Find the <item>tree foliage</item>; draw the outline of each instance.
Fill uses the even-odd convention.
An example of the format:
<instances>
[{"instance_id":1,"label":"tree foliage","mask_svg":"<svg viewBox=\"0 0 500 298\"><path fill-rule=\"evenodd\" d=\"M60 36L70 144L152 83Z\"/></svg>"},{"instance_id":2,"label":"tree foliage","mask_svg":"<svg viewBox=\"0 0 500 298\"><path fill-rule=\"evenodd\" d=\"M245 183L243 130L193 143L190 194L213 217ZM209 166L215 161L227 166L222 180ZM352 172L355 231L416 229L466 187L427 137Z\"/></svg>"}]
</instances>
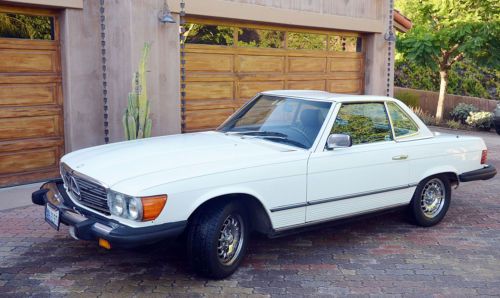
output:
<instances>
[{"instance_id":1,"label":"tree foliage","mask_svg":"<svg viewBox=\"0 0 500 298\"><path fill-rule=\"evenodd\" d=\"M466 57L479 63L486 64L497 68L500 63L500 2L493 0L407 0L398 2L398 7L413 20L414 26L409 32L401 36L397 43L398 50L408 59L435 68L439 67L448 69L456 62Z\"/></svg>"},{"instance_id":2,"label":"tree foliage","mask_svg":"<svg viewBox=\"0 0 500 298\"><path fill-rule=\"evenodd\" d=\"M37 16L9 13L0 13L0 37L13 38L38 39L43 39L48 40L52 39L52 31L53 23L51 17L43 16Z\"/></svg>"},{"instance_id":3,"label":"tree foliage","mask_svg":"<svg viewBox=\"0 0 500 298\"><path fill-rule=\"evenodd\" d=\"M498 0L401 0L397 4L397 8L412 19L414 26L411 30L399 38L396 46L405 59L431 68L435 71L439 70L440 78L440 93L436 115L437 122L441 120L443 115L444 99L449 79L448 74L453 65L465 58L475 63L488 65L489 67L496 68L500 65L500 5Z\"/></svg>"}]
</instances>

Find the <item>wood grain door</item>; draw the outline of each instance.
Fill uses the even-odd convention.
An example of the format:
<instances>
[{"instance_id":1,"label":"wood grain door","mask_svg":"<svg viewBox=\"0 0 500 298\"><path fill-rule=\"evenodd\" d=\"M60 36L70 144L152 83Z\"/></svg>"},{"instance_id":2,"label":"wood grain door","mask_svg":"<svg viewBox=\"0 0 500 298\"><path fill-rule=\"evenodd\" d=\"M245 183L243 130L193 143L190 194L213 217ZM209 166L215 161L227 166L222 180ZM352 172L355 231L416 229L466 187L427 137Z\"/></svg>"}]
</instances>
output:
<instances>
[{"instance_id":1,"label":"wood grain door","mask_svg":"<svg viewBox=\"0 0 500 298\"><path fill-rule=\"evenodd\" d=\"M39 181L58 176L58 161L64 151L63 119L59 30L57 12L50 10L5 6L0 5L0 67L0 187Z\"/></svg>"},{"instance_id":2,"label":"wood grain door","mask_svg":"<svg viewBox=\"0 0 500 298\"><path fill-rule=\"evenodd\" d=\"M286 89L301 89L324 90L331 92L342 93L362 94L364 83L364 56L362 44L363 36L355 32L340 32L244 23L236 23L219 20L192 18L188 18L185 50L186 54L186 78L183 131L187 132L214 129L243 104L259 92L267 90Z\"/></svg>"}]
</instances>

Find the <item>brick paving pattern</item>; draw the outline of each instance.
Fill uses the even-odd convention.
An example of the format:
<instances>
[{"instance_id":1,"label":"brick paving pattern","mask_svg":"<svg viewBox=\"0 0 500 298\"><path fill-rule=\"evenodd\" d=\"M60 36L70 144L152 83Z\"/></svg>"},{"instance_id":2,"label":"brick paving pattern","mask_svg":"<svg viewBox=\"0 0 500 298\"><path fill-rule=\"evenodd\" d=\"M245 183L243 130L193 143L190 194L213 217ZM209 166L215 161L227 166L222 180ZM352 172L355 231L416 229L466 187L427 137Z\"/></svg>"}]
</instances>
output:
<instances>
[{"instance_id":1,"label":"brick paving pattern","mask_svg":"<svg viewBox=\"0 0 500 298\"><path fill-rule=\"evenodd\" d=\"M431 228L419 228L408 223L403 212L397 212L335 227L327 227L296 235L270 240L263 237L254 237L249 246L249 252L240 269L230 278L220 281L207 280L194 276L186 266L186 258L182 243L169 242L134 250L103 250L94 243L72 240L64 226L58 233L42 220L43 207L35 206L0 212L0 296L142 296L237 297L360 296L422 297L431 296L500 296L500 176L493 180L463 184L454 192L450 209L442 224ZM481 133L490 148L490 162L500 169L500 135Z\"/></svg>"}]
</instances>

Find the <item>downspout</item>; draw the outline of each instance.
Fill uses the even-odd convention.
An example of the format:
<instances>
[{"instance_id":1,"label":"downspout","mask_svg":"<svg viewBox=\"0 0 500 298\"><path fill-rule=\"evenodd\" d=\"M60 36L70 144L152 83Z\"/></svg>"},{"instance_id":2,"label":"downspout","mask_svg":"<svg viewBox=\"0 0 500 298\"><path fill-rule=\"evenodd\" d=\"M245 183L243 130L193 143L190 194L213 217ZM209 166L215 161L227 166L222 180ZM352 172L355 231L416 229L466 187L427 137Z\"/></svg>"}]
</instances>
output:
<instances>
[{"instance_id":1,"label":"downspout","mask_svg":"<svg viewBox=\"0 0 500 298\"><path fill-rule=\"evenodd\" d=\"M391 96L391 86L392 78L391 73L394 66L393 61L393 54L392 47L396 40L396 36L393 31L394 9L394 0L389 0L389 4L388 29L383 38L387 41L388 46L387 69L386 92L386 96Z\"/></svg>"},{"instance_id":2,"label":"downspout","mask_svg":"<svg viewBox=\"0 0 500 298\"><path fill-rule=\"evenodd\" d=\"M106 35L105 28L106 30L105 21L105 10L104 6L105 0L100 0L100 5L99 9L100 13L100 22L101 44L101 53L102 79L103 101L104 130L104 140L105 144L109 144L109 123L108 119L109 115L109 110L107 92L107 78L106 55Z\"/></svg>"}]
</instances>

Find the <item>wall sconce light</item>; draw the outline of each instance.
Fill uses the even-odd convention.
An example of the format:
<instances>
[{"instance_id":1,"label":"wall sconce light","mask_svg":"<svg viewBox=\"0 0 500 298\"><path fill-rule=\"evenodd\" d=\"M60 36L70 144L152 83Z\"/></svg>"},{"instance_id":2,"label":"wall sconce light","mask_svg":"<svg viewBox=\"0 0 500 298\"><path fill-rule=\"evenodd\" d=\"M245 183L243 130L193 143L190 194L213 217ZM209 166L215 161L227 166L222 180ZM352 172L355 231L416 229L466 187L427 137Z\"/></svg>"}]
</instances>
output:
<instances>
[{"instance_id":1,"label":"wall sconce light","mask_svg":"<svg viewBox=\"0 0 500 298\"><path fill-rule=\"evenodd\" d=\"M159 13L158 18L160 22L164 24L169 23L176 23L176 21L174 19L168 6L167 0L164 0L163 8L162 9Z\"/></svg>"},{"instance_id":2,"label":"wall sconce light","mask_svg":"<svg viewBox=\"0 0 500 298\"><path fill-rule=\"evenodd\" d=\"M395 42L396 40L396 36L392 30L391 30L387 32L386 32L384 36L384 39L387 41L391 42Z\"/></svg>"}]
</instances>

